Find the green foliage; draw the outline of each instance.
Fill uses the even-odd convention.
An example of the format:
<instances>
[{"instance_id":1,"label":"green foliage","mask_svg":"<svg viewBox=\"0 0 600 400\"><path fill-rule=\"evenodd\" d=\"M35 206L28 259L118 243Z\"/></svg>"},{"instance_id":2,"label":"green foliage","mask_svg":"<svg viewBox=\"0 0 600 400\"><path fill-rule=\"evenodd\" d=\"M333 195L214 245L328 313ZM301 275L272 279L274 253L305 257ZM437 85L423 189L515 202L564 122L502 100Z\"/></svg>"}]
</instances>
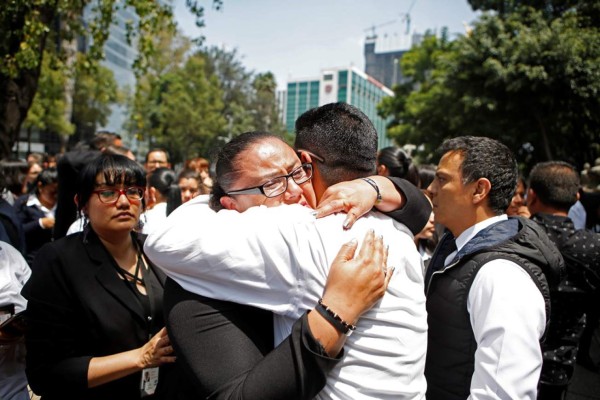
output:
<instances>
[{"instance_id":1,"label":"green foliage","mask_svg":"<svg viewBox=\"0 0 600 400\"><path fill-rule=\"evenodd\" d=\"M96 127L106 124L110 115L112 105L121 103L123 100L123 94L119 91L117 83L111 70L105 67L101 66L90 70L84 66L85 60L81 54L76 65L75 82L75 89L73 99L73 121L77 127L79 134L83 137L91 137L96 130Z\"/></svg>"},{"instance_id":2,"label":"green foliage","mask_svg":"<svg viewBox=\"0 0 600 400\"><path fill-rule=\"evenodd\" d=\"M280 121L276 98L276 94L277 84L274 76L271 72L267 72L256 75L252 83L254 91L254 96L251 103L251 109L253 112L254 120L253 124L255 130L265 131L282 136L286 133L286 129Z\"/></svg>"},{"instance_id":3,"label":"green foliage","mask_svg":"<svg viewBox=\"0 0 600 400\"><path fill-rule=\"evenodd\" d=\"M56 45L59 58L63 59L64 74L72 74L71 65L72 56L66 50L71 46L62 46L68 42L73 42L78 35L92 39L84 67L94 69L99 61L104 58L103 47L110 32L110 26L117 10L125 9L133 16L124 23L128 38L138 46L138 56L133 66L136 75L141 77L148 65L148 59L155 53L154 38L166 30L174 32L171 3L145 0L5 0L0 8L0 92L4 94L0 98L0 159L9 156L12 145L17 138L22 123L25 119L36 92L42 64L42 58L46 47ZM197 0L187 0L190 10L196 17L198 26L202 24L203 8ZM88 24L82 24L83 10L91 6L92 17ZM217 9L222 4L221 0L212 0ZM72 86L66 83L67 91Z\"/></svg>"},{"instance_id":4,"label":"green foliage","mask_svg":"<svg viewBox=\"0 0 600 400\"><path fill-rule=\"evenodd\" d=\"M585 18L574 12L568 12L558 18L546 19L542 11L521 7L518 12L511 13L503 18L485 14L476 25L471 35L462 38L434 57L430 77L416 89L393 104L382 105L382 112L395 116L395 123L389 129L399 142L424 143L428 152L438 146L444 138L469 134L494 137L509 145L527 163L548 159L564 159L579 165L591 159L590 144L600 142L600 32L597 27L587 26Z\"/></svg>"},{"instance_id":5,"label":"green foliage","mask_svg":"<svg viewBox=\"0 0 600 400\"><path fill-rule=\"evenodd\" d=\"M42 131L51 132L63 135L71 135L74 131L74 127L65 117L65 112L64 85L65 77L62 72L60 60L56 59L53 54L46 54L43 59L42 72L39 82L38 90L34 99L26 120L24 122L24 126L27 130L36 129Z\"/></svg>"}]
</instances>

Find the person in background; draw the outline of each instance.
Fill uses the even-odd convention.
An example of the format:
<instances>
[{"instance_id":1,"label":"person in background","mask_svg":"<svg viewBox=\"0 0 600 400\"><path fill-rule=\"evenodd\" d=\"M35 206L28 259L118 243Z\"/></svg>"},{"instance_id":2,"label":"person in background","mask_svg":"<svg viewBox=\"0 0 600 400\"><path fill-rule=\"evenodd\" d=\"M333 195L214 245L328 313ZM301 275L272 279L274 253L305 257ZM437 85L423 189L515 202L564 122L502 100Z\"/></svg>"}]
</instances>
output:
<instances>
[{"instance_id":1,"label":"person in background","mask_svg":"<svg viewBox=\"0 0 600 400\"><path fill-rule=\"evenodd\" d=\"M391 146L380 150L377 156L377 175L397 177L405 179L419 187L419 175L418 168L413 163L411 158L407 155L405 151L397 147Z\"/></svg>"},{"instance_id":2,"label":"person in background","mask_svg":"<svg viewBox=\"0 0 600 400\"><path fill-rule=\"evenodd\" d=\"M570 207L578 200L580 183L578 173L572 165L561 161L551 161L536 164L531 171L528 193L528 206L532 215L531 219L540 225L559 249L565 261L566 271L559 284L552 292L551 320L546 338L542 345L544 360L540 384L540 400L562 399L567 390L574 372L575 360L587 368L597 370L589 354L590 337L585 337L581 347L580 342L587 324L591 324L591 333L597 328L598 314L598 302L600 298L600 234L585 230L577 230L567 214Z\"/></svg>"},{"instance_id":3,"label":"person in background","mask_svg":"<svg viewBox=\"0 0 600 400\"><path fill-rule=\"evenodd\" d=\"M153 148L148 151L146 155L145 162L144 166L148 175L157 168L171 168L171 164L169 160L169 154L166 149L158 148Z\"/></svg>"},{"instance_id":4,"label":"person in background","mask_svg":"<svg viewBox=\"0 0 600 400\"><path fill-rule=\"evenodd\" d=\"M24 194L30 193L34 186L38 176L42 171L43 169L40 163L35 162L31 164L30 163L28 169L23 181L21 193Z\"/></svg>"},{"instance_id":5,"label":"person in background","mask_svg":"<svg viewBox=\"0 0 600 400\"><path fill-rule=\"evenodd\" d=\"M208 189L212 188L213 182L209 172L210 168L210 164L208 160L204 158L200 157L196 157L187 161L184 166L184 169L189 169L196 170L200 175L203 185Z\"/></svg>"},{"instance_id":6,"label":"person in background","mask_svg":"<svg viewBox=\"0 0 600 400\"><path fill-rule=\"evenodd\" d=\"M23 327L14 316L26 309L26 300L20 293L25 283L31 275L31 271L23 257L14 247L2 242L0 246L0 324L5 323L4 327L0 331L0 399L13 400L30 400L27 388L27 379L25 373L25 345L23 339Z\"/></svg>"},{"instance_id":7,"label":"person in background","mask_svg":"<svg viewBox=\"0 0 600 400\"><path fill-rule=\"evenodd\" d=\"M31 277L21 292L28 302L25 314L28 326L25 334L27 353L27 377L32 390L46 400L59 399L142 399L171 398L163 391L175 386L169 384L176 378L163 366L175 360L164 325L162 302L165 276L145 256L142 250L145 237L134 232L144 207L143 197L147 174L139 164L121 155L101 155L86 165L80 174L77 184L76 204L89 221L84 231L52 242L41 248L33 263ZM151 378L146 385L141 386L143 372L147 372Z\"/></svg>"},{"instance_id":8,"label":"person in background","mask_svg":"<svg viewBox=\"0 0 600 400\"><path fill-rule=\"evenodd\" d=\"M426 191L430 184L431 184L435 177L436 166L431 164L423 164L418 166L419 176L419 188Z\"/></svg>"},{"instance_id":9,"label":"person in background","mask_svg":"<svg viewBox=\"0 0 600 400\"><path fill-rule=\"evenodd\" d=\"M163 225L168 215L182 204L182 197L175 173L175 172L167 168L156 168L150 175L148 179L147 194L154 206L144 213L145 218L142 231L144 234L148 234L157 228Z\"/></svg>"},{"instance_id":10,"label":"person in background","mask_svg":"<svg viewBox=\"0 0 600 400\"><path fill-rule=\"evenodd\" d=\"M463 136L444 141L440 149L441 156L433 183L429 186L436 220L450 231L441 238L430 262L425 277L428 320L428 346L425 372L427 379L427 400L506 399L533 400L537 398L537 389L542 363L540 343L550 318L550 287L556 284L564 268L563 260L555 246L536 223L524 218L509 218L505 215L517 184L517 163L512 152L498 141L484 137Z\"/></svg>"},{"instance_id":11,"label":"person in background","mask_svg":"<svg viewBox=\"0 0 600 400\"><path fill-rule=\"evenodd\" d=\"M414 237L414 241L418 251L423 261L424 266L423 273L425 274L426 269L428 265L434 250L438 242L438 235L436 230L435 217L433 210L432 210L429 218L424 228L418 233Z\"/></svg>"},{"instance_id":12,"label":"person in background","mask_svg":"<svg viewBox=\"0 0 600 400\"><path fill-rule=\"evenodd\" d=\"M578 191L579 196L577 201L570 208L568 212L568 216L572 221L576 230L586 229L587 212L580 199L584 194L583 186L582 188L581 185Z\"/></svg>"},{"instance_id":13,"label":"person in background","mask_svg":"<svg viewBox=\"0 0 600 400\"><path fill-rule=\"evenodd\" d=\"M24 256L25 254L25 237L21 221L20 221L16 212L12 204L11 204L2 196L0 199L0 241L8 243L15 248ZM5 192L6 182L4 173L0 173L0 191Z\"/></svg>"},{"instance_id":14,"label":"person in background","mask_svg":"<svg viewBox=\"0 0 600 400\"><path fill-rule=\"evenodd\" d=\"M520 176L519 176L516 189L514 194L511 200L511 202L506 211L507 216L521 216L525 218L530 218L530 212L526 204L526 185L524 179Z\"/></svg>"},{"instance_id":15,"label":"person in background","mask_svg":"<svg viewBox=\"0 0 600 400\"><path fill-rule=\"evenodd\" d=\"M181 202L185 203L189 201L200 194L208 194L209 190L202 184L202 180L199 173L194 170L182 170L178 176L178 183L181 193Z\"/></svg>"},{"instance_id":16,"label":"person in background","mask_svg":"<svg viewBox=\"0 0 600 400\"><path fill-rule=\"evenodd\" d=\"M52 240L52 230L55 224L55 216L58 188L58 179L56 169L48 169L41 172L36 179L34 189L28 194L21 196L15 203L14 207L18 217L23 227L26 243L26 260L30 266L35 256L41 247Z\"/></svg>"},{"instance_id":17,"label":"person in background","mask_svg":"<svg viewBox=\"0 0 600 400\"><path fill-rule=\"evenodd\" d=\"M23 182L24 182L29 166L25 161L19 160L2 160L0 163L0 170L4 180L4 190L2 193L2 198L8 202L13 207L16 199L22 195Z\"/></svg>"}]
</instances>

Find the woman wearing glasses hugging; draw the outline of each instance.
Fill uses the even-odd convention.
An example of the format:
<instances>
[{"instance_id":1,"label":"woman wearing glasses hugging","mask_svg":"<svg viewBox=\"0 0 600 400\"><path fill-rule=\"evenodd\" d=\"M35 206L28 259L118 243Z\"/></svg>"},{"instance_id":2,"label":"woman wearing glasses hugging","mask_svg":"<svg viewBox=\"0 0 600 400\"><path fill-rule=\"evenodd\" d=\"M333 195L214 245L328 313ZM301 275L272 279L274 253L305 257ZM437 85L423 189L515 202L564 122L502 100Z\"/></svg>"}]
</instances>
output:
<instances>
[{"instance_id":1,"label":"woman wearing glasses hugging","mask_svg":"<svg viewBox=\"0 0 600 400\"><path fill-rule=\"evenodd\" d=\"M144 236L134 232L144 207L144 189L146 185L146 172L136 163L121 155L103 155L90 164L82 171L75 200L78 208L88 220L83 231L48 244L40 250L33 263L31 277L22 292L29 302L26 312L29 327L26 335L27 357L26 371L31 388L45 399L168 398L163 388L171 385L174 374L170 374L166 364L176 361L164 326L162 298L165 276L142 254Z\"/></svg>"}]
</instances>

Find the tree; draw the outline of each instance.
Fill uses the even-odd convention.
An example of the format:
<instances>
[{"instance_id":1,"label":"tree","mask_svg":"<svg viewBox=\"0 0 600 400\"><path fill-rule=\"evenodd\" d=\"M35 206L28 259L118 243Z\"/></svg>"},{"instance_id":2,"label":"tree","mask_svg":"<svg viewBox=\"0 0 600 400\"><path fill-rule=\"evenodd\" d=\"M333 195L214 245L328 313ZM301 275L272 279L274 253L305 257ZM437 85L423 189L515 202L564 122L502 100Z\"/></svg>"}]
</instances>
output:
<instances>
[{"instance_id":1,"label":"tree","mask_svg":"<svg viewBox=\"0 0 600 400\"><path fill-rule=\"evenodd\" d=\"M444 138L468 134L489 136L501 140L517 152L523 153L524 149L531 149L528 162L559 158L579 165L595 156L592 149L600 147L600 33L597 27L587 26L586 17L571 9L559 18L547 19L542 12L529 8L520 8L502 18L495 15L484 15L476 25L471 35L461 38L454 43L450 50L437 58L430 82L408 95L398 117L401 123L389 130L397 130L401 141L410 140L414 143L427 143L429 151L438 145Z\"/></svg>"},{"instance_id":2,"label":"tree","mask_svg":"<svg viewBox=\"0 0 600 400\"><path fill-rule=\"evenodd\" d=\"M223 96L222 100L224 105L222 112L224 117L227 121L227 129L223 132L224 136L222 140L236 136L244 132L254 130L254 118L251 103L253 95L252 79L253 75L253 71L248 71L241 61L236 49L229 51L223 48L213 46L202 50L206 57L207 61L207 74L214 75L217 77Z\"/></svg>"},{"instance_id":3,"label":"tree","mask_svg":"<svg viewBox=\"0 0 600 400\"><path fill-rule=\"evenodd\" d=\"M65 107L64 93L63 91L65 78L61 71L60 61L52 54L46 54L43 59L41 74L37 91L26 119L23 124L28 133L28 141L31 141L31 133L33 129L54 133L60 135L71 135L74 131L74 126L65 117L64 111Z\"/></svg>"},{"instance_id":4,"label":"tree","mask_svg":"<svg viewBox=\"0 0 600 400\"><path fill-rule=\"evenodd\" d=\"M91 70L85 67L85 58L80 56L79 61L76 65L74 94L73 99L73 122L76 126L79 139L87 138L91 138L95 132L98 125L105 125L111 112L111 105L121 103L123 95L119 92L118 85L111 70L102 66L98 66Z\"/></svg>"},{"instance_id":5,"label":"tree","mask_svg":"<svg viewBox=\"0 0 600 400\"><path fill-rule=\"evenodd\" d=\"M115 0L67 0L13 0L4 3L0 9L0 55L2 59L0 63L0 100L0 159L9 156L14 142L17 138L21 126L33 101L38 85L44 51L49 42L49 36L53 33L57 43L71 39L76 35L92 36L93 40L89 55L91 64L103 58L102 48L109 34L109 28L115 11L121 7L130 7L139 17L135 26L133 20L126 23L129 38L138 41L139 56L134 65L136 71L143 71L148 55L153 52L153 39L164 26L163 21L171 21L170 25L173 26L170 6L155 1L139 0L126 0L122 2ZM186 0L189 9L196 15L197 25L202 26L203 9L196 0ZM81 23L83 10L89 4L93 4L94 18L91 23L85 26ZM214 0L213 4L218 8L221 4L221 0Z\"/></svg>"},{"instance_id":6,"label":"tree","mask_svg":"<svg viewBox=\"0 0 600 400\"><path fill-rule=\"evenodd\" d=\"M277 86L274 75L270 72L267 72L256 75L252 83L254 94L250 107L253 112L254 122L253 120L254 130L266 131L283 136L287 132L280 120L276 97L276 90Z\"/></svg>"}]
</instances>

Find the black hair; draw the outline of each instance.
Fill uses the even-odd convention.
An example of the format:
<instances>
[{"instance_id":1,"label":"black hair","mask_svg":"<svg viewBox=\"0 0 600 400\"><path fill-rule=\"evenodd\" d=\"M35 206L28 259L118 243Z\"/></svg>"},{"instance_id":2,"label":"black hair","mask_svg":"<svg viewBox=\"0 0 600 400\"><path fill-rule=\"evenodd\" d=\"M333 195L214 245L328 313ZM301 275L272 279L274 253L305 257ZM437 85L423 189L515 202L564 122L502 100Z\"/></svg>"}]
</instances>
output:
<instances>
[{"instance_id":1,"label":"black hair","mask_svg":"<svg viewBox=\"0 0 600 400\"><path fill-rule=\"evenodd\" d=\"M400 148L394 146L390 146L380 150L377 156L377 164L386 166L390 176L402 178L407 180L419 188L420 182L419 173L418 169L406 152Z\"/></svg>"},{"instance_id":2,"label":"black hair","mask_svg":"<svg viewBox=\"0 0 600 400\"><path fill-rule=\"evenodd\" d=\"M517 184L518 170L516 159L508 147L496 140L486 137L463 136L445 140L440 147L440 153L456 152L463 157L461 169L464 184L473 182L483 177L490 181L491 187L488 199L488 206L498 215L503 214L509 205L515 192Z\"/></svg>"},{"instance_id":3,"label":"black hair","mask_svg":"<svg viewBox=\"0 0 600 400\"><path fill-rule=\"evenodd\" d=\"M233 183L237 178L240 172L237 167L239 155L246 151L253 144L269 139L276 139L284 142L281 138L268 132L258 131L252 131L243 133L234 138L223 147L217 155L215 168L216 172L216 178L213 184L209 202L211 208L216 211L223 208L219 200L230 190Z\"/></svg>"},{"instance_id":4,"label":"black hair","mask_svg":"<svg viewBox=\"0 0 600 400\"><path fill-rule=\"evenodd\" d=\"M577 202L577 195L580 185L580 181L579 176L576 170L572 165L562 161L549 161L536 164L530 172L529 181L529 186L535 193L541 202L547 205L563 211L568 211L571 206Z\"/></svg>"},{"instance_id":5,"label":"black hair","mask_svg":"<svg viewBox=\"0 0 600 400\"><path fill-rule=\"evenodd\" d=\"M2 160L0 163L0 171L4 178L4 188L6 189L15 195L22 195L23 183L29 169L29 165L26 161L18 160Z\"/></svg>"},{"instance_id":6,"label":"black hair","mask_svg":"<svg viewBox=\"0 0 600 400\"><path fill-rule=\"evenodd\" d=\"M98 131L90 141L91 147L95 149L100 150L108 146L113 144L116 140L122 138L118 134L108 131Z\"/></svg>"},{"instance_id":7,"label":"black hair","mask_svg":"<svg viewBox=\"0 0 600 400\"><path fill-rule=\"evenodd\" d=\"M127 187L131 186L146 187L146 171L137 163L124 156L115 154L102 154L86 165L79 175L78 180L77 192L78 204L78 211L82 210L88 202L93 192L97 187L96 178L99 174L103 174L106 184L110 186L122 184ZM143 210L145 207L145 199L142 199Z\"/></svg>"},{"instance_id":8,"label":"black hair","mask_svg":"<svg viewBox=\"0 0 600 400\"><path fill-rule=\"evenodd\" d=\"M431 164L423 164L419 166L418 170L419 176L419 188L425 190L428 188L435 178L436 166Z\"/></svg>"},{"instance_id":9,"label":"black hair","mask_svg":"<svg viewBox=\"0 0 600 400\"><path fill-rule=\"evenodd\" d=\"M36 179L33 184L31 191L39 195L39 191L40 183L42 187L58 182L58 177L56 168L50 168L46 169L43 169L38 175Z\"/></svg>"},{"instance_id":10,"label":"black hair","mask_svg":"<svg viewBox=\"0 0 600 400\"><path fill-rule=\"evenodd\" d=\"M167 216L182 203L181 198L181 192L178 184L178 180L174 171L167 168L161 167L154 170L150 175L148 179L148 186L153 187L163 196L167 199L167 207L166 214Z\"/></svg>"},{"instance_id":11,"label":"black hair","mask_svg":"<svg viewBox=\"0 0 600 400\"><path fill-rule=\"evenodd\" d=\"M296 149L304 149L312 152L323 158L325 162L318 162L318 167L326 184L331 185L347 180L373 175L376 170L376 161L378 136L374 126L367 116L357 108L346 103L338 102L311 109L307 111L298 118L295 125L296 135L295 145Z\"/></svg>"}]
</instances>

